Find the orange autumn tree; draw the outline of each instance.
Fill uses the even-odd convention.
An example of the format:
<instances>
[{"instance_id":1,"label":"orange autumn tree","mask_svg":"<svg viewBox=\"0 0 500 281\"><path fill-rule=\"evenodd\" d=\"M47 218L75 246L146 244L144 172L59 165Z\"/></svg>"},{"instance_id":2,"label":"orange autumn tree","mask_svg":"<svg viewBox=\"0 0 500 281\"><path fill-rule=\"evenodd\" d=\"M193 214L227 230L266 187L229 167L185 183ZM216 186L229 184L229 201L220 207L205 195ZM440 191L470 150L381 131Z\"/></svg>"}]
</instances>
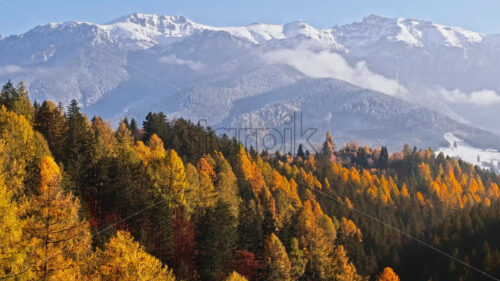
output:
<instances>
[{"instance_id":1,"label":"orange autumn tree","mask_svg":"<svg viewBox=\"0 0 500 281\"><path fill-rule=\"evenodd\" d=\"M99 254L98 265L98 270L99 280L108 281L144 281L148 280L167 281L175 281L173 273L156 258L148 254L140 244L134 241L131 235L127 232L123 231L119 231L106 245L105 250Z\"/></svg>"},{"instance_id":2,"label":"orange autumn tree","mask_svg":"<svg viewBox=\"0 0 500 281\"><path fill-rule=\"evenodd\" d=\"M245 150L243 146L240 146L238 157L238 163L242 173L242 177L245 179L245 184L246 192L251 193L258 199L260 193L266 188L266 184L261 170L253 160L251 156Z\"/></svg>"},{"instance_id":3,"label":"orange autumn tree","mask_svg":"<svg viewBox=\"0 0 500 281\"><path fill-rule=\"evenodd\" d=\"M197 170L199 175L200 185L199 193L202 198L201 202L207 207L214 207L217 199L217 192L215 189L214 183L216 179L216 175L214 170L212 166L207 159L207 156L203 156L199 161L197 165Z\"/></svg>"},{"instance_id":4,"label":"orange autumn tree","mask_svg":"<svg viewBox=\"0 0 500 281\"><path fill-rule=\"evenodd\" d=\"M47 156L41 162L41 182L37 194L30 199L27 211L27 222L25 228L26 237L31 240L33 251L30 256L33 271L37 280L83 280L82 271L90 252L90 234L87 223L79 218L78 214L80 206L78 201L70 194L64 193L61 187L61 173L58 166L51 157Z\"/></svg>"},{"instance_id":5,"label":"orange autumn tree","mask_svg":"<svg viewBox=\"0 0 500 281\"><path fill-rule=\"evenodd\" d=\"M394 272L392 268L388 267L385 267L383 271L378 278L377 281L398 281L400 280L398 275Z\"/></svg>"}]
</instances>

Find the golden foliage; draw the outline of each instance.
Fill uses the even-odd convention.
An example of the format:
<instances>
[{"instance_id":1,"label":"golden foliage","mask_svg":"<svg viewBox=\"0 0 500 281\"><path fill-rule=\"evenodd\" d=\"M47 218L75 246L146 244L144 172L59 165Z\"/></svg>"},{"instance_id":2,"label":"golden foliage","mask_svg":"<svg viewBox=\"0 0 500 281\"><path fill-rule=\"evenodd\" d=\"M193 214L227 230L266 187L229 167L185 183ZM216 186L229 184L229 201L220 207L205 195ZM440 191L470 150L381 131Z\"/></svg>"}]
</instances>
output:
<instances>
[{"instance_id":1,"label":"golden foliage","mask_svg":"<svg viewBox=\"0 0 500 281\"><path fill-rule=\"evenodd\" d=\"M257 197L266 187L265 183L264 178L260 169L256 164L246 152L243 147L240 147L240 151L238 155L239 164L243 173L244 178L250 185L255 196Z\"/></svg>"},{"instance_id":2,"label":"golden foliage","mask_svg":"<svg viewBox=\"0 0 500 281\"><path fill-rule=\"evenodd\" d=\"M81 280L80 264L88 257L90 250L90 234L87 223L79 219L79 202L70 194L64 194L60 185L61 181L60 169L51 157L46 156L41 162L41 183L37 195L30 198L27 213L28 218L25 228L26 234L31 241L34 252L30 256L30 261L33 267L33 271L38 278L46 280Z\"/></svg>"},{"instance_id":3,"label":"golden foliage","mask_svg":"<svg viewBox=\"0 0 500 281\"><path fill-rule=\"evenodd\" d=\"M234 271L224 280L227 281L247 281L247 279L239 274L235 271Z\"/></svg>"},{"instance_id":4,"label":"golden foliage","mask_svg":"<svg viewBox=\"0 0 500 281\"><path fill-rule=\"evenodd\" d=\"M148 142L148 146L150 150L151 154L151 159L161 159L165 157L166 153L163 142L156 134L153 134L150 138Z\"/></svg>"},{"instance_id":5,"label":"golden foliage","mask_svg":"<svg viewBox=\"0 0 500 281\"><path fill-rule=\"evenodd\" d=\"M361 230L357 227L353 221L344 217L343 216L340 222L340 229L346 237L353 237L357 239L361 242L363 237L362 234Z\"/></svg>"},{"instance_id":6,"label":"golden foliage","mask_svg":"<svg viewBox=\"0 0 500 281\"><path fill-rule=\"evenodd\" d=\"M388 267L385 267L383 271L380 275L377 281L398 281L400 280L398 275L394 272L392 268Z\"/></svg>"},{"instance_id":7,"label":"golden foliage","mask_svg":"<svg viewBox=\"0 0 500 281\"><path fill-rule=\"evenodd\" d=\"M23 265L26 263L27 251L26 245L23 240L22 226L23 226L22 222L19 217L21 211L16 201L13 200L13 192L7 186L4 180L4 175L0 170L0 278L2 278L22 272L24 269ZM5 147L0 144L0 167L3 167L5 159L4 160Z\"/></svg>"},{"instance_id":8,"label":"golden foliage","mask_svg":"<svg viewBox=\"0 0 500 281\"><path fill-rule=\"evenodd\" d=\"M271 235L267 237L264 243L264 249L263 258L264 266L266 274L265 280L276 280L276 281L280 280L289 281L290 279L290 273L291 265L288 256L284 247L279 239L275 234L271 234Z\"/></svg>"},{"instance_id":9,"label":"golden foliage","mask_svg":"<svg viewBox=\"0 0 500 281\"><path fill-rule=\"evenodd\" d=\"M106 245L105 250L99 254L99 258L98 262L99 266L98 273L100 280L107 281L144 281L148 280L171 281L175 280L173 273L156 258L145 252L142 246L135 242L130 234L124 231L119 231Z\"/></svg>"}]
</instances>

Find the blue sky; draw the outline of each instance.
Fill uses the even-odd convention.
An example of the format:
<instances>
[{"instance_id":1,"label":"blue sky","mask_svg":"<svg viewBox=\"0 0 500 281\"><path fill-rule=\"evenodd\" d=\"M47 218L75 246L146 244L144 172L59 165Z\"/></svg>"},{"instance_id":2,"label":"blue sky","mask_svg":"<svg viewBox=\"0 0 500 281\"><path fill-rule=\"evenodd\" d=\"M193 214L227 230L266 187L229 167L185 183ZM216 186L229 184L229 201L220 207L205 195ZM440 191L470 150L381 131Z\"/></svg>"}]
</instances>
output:
<instances>
[{"instance_id":1,"label":"blue sky","mask_svg":"<svg viewBox=\"0 0 500 281\"><path fill-rule=\"evenodd\" d=\"M256 22L277 23L283 23L298 20L304 20L316 27L324 28L339 24L343 24L362 19L365 15L374 14L393 17L405 17L431 20L448 25L456 25L480 32L487 33L500 33L500 18L497 14L500 10L500 0L416 0L412 1L392 0L261 0L179 0L173 1L165 0L8 0L0 0L0 34L4 36L16 33L22 33L36 25L49 22L57 22L69 20L87 21L99 23L105 23L117 17L135 12L152 13L174 15L183 15L194 21L205 24L217 26L243 25Z\"/></svg>"}]
</instances>

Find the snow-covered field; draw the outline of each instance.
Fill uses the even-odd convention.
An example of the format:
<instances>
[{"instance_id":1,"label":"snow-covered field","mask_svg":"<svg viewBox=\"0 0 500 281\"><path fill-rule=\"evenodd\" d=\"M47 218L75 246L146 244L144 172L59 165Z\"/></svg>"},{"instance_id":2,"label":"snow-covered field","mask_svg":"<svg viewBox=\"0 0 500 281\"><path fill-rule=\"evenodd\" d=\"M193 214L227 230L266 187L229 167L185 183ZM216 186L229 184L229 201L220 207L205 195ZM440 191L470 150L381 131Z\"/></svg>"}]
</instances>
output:
<instances>
[{"instance_id":1,"label":"snow-covered field","mask_svg":"<svg viewBox=\"0 0 500 281\"><path fill-rule=\"evenodd\" d=\"M492 149L486 149L486 150L473 147L459 139L454 134L450 133L446 133L444 136L449 143L449 147L443 147L439 149L436 153L442 153L447 156L459 158L463 160L471 163L485 169L492 169L496 174L500 173L500 152L496 150Z\"/></svg>"}]
</instances>

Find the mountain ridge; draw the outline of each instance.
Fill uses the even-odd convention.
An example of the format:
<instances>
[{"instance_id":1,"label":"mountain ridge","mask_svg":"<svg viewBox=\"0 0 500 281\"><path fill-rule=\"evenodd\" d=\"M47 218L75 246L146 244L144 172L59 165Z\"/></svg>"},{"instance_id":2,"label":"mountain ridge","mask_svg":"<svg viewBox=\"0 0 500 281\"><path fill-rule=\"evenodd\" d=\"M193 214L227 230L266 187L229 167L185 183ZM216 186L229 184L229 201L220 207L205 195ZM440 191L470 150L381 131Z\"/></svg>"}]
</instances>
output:
<instances>
[{"instance_id":1,"label":"mountain ridge","mask_svg":"<svg viewBox=\"0 0 500 281\"><path fill-rule=\"evenodd\" d=\"M315 83L325 78L341 80L372 92L371 98L381 93L437 111L473 126L500 131L500 124L494 124L488 116L500 110L500 84L496 83L495 64L500 62L500 53L495 46L500 46L500 37L481 34L457 27L450 27L427 21L370 15L359 22L325 29L318 29L302 21L279 24L254 24L232 27L213 27L197 23L185 17L134 13L103 24L71 21L38 26L23 34L5 37L0 40L0 82L9 79L26 82L34 100L50 99L67 104L72 99L77 99L88 114L99 114L116 124L122 116L135 117L144 116L147 111L164 111L171 118L183 117L195 120L214 120L209 125L217 125L224 120L242 120L244 112L235 112L234 107L239 100L258 101L256 97L277 91L295 84L300 80L312 78ZM305 88L278 102L289 105L295 95L306 94ZM309 101L302 99L289 108L302 108L300 104L314 105ZM323 107L319 115L328 116L332 114L328 107ZM437 137L443 140L443 132L436 129ZM402 132L408 141L411 132ZM458 127L447 121L445 126ZM370 141L366 135L363 140Z\"/></svg>"}]
</instances>

